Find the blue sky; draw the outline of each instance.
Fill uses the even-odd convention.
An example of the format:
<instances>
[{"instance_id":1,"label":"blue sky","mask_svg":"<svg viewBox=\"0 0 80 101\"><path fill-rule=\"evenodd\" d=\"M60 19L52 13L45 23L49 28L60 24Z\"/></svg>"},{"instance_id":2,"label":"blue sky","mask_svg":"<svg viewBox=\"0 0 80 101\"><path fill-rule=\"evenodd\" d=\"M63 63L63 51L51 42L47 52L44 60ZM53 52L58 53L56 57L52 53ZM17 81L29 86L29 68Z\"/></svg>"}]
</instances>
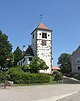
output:
<instances>
[{"instance_id":1,"label":"blue sky","mask_svg":"<svg viewBox=\"0 0 80 101\"><path fill-rule=\"evenodd\" d=\"M49 28L53 30L53 50L53 64L55 65L57 64L57 60L60 55L60 54L65 52L71 54L80 44L80 0L0 0L0 28L3 32L7 34L10 42L12 43L13 47L13 51L15 50L18 45L22 50L22 46L25 45L27 49L27 47L30 43L31 45L31 34L30 34L37 26L40 22L40 16L42 13L43 17L42 22Z\"/></svg>"}]
</instances>

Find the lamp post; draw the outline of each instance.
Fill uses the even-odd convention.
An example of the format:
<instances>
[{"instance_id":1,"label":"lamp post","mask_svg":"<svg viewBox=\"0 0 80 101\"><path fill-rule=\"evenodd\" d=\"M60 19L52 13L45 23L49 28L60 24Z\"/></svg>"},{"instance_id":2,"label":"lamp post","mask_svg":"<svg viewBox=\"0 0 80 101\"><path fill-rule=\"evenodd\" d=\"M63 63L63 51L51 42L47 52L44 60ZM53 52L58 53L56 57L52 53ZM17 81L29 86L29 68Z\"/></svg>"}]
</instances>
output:
<instances>
[{"instance_id":1,"label":"lamp post","mask_svg":"<svg viewBox=\"0 0 80 101\"><path fill-rule=\"evenodd\" d=\"M5 68L3 68L4 74L4 89L6 89L6 71L8 70L7 63L10 59L8 58L6 58L5 64Z\"/></svg>"}]
</instances>

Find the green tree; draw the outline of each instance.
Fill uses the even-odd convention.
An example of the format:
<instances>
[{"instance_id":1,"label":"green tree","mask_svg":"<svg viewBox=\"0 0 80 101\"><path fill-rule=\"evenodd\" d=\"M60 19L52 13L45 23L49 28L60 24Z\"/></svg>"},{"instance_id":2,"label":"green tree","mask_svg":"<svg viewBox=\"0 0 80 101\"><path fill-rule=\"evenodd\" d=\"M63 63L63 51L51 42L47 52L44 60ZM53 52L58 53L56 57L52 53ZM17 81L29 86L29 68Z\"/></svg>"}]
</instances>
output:
<instances>
[{"instance_id":1,"label":"green tree","mask_svg":"<svg viewBox=\"0 0 80 101\"><path fill-rule=\"evenodd\" d=\"M44 61L37 56L35 56L32 60L31 64L30 65L30 69L32 73L38 73L40 69L41 70L45 70L49 68L48 67Z\"/></svg>"},{"instance_id":2,"label":"green tree","mask_svg":"<svg viewBox=\"0 0 80 101\"><path fill-rule=\"evenodd\" d=\"M14 65L17 65L17 63L22 57L22 52L20 48L18 47L17 47L13 54L14 56Z\"/></svg>"},{"instance_id":3,"label":"green tree","mask_svg":"<svg viewBox=\"0 0 80 101\"><path fill-rule=\"evenodd\" d=\"M11 59L10 55L12 50L12 46L10 42L8 40L8 36L7 35L2 33L2 31L0 31L0 65L1 69L11 66L9 64L11 63L7 63L12 61L8 61L7 60L9 57L9 60L11 60Z\"/></svg>"},{"instance_id":4,"label":"green tree","mask_svg":"<svg viewBox=\"0 0 80 101\"><path fill-rule=\"evenodd\" d=\"M20 68L25 72L30 72L30 65L28 64L24 65Z\"/></svg>"},{"instance_id":5,"label":"green tree","mask_svg":"<svg viewBox=\"0 0 80 101\"><path fill-rule=\"evenodd\" d=\"M58 64L61 69L61 71L62 73L67 74L71 72L71 55L66 53L62 53L58 59Z\"/></svg>"}]
</instances>

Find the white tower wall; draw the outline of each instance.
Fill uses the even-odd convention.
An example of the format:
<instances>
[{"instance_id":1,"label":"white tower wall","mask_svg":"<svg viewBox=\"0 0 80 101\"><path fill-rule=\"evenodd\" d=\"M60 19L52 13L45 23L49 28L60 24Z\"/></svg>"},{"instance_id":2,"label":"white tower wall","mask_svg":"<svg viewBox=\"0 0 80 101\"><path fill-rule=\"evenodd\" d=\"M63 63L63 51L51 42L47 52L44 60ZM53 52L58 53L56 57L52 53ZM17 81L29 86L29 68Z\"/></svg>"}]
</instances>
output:
<instances>
[{"instance_id":1,"label":"white tower wall","mask_svg":"<svg viewBox=\"0 0 80 101\"><path fill-rule=\"evenodd\" d=\"M48 69L44 72L49 73L51 72L52 62L52 30L48 30L39 28L36 28L32 33L32 47L34 54L35 55L36 55L41 59L43 59L49 68L50 69Z\"/></svg>"}]
</instances>

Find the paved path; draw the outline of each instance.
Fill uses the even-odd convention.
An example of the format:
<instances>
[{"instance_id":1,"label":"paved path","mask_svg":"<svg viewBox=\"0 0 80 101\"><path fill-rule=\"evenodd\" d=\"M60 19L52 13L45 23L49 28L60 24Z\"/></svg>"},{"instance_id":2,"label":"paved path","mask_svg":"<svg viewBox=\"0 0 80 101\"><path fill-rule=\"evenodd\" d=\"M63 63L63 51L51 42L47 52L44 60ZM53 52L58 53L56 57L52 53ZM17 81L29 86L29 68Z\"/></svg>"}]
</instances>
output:
<instances>
[{"instance_id":1,"label":"paved path","mask_svg":"<svg viewBox=\"0 0 80 101\"><path fill-rule=\"evenodd\" d=\"M73 94L69 96L65 97L58 101L80 101L80 92Z\"/></svg>"},{"instance_id":2,"label":"paved path","mask_svg":"<svg viewBox=\"0 0 80 101\"><path fill-rule=\"evenodd\" d=\"M40 85L34 86L27 86L13 87L7 87L7 89L0 89L0 101L56 101L56 99L60 98L62 95L69 94L73 92L75 92L80 91L80 84L56 84L52 85L42 85L38 86Z\"/></svg>"},{"instance_id":3,"label":"paved path","mask_svg":"<svg viewBox=\"0 0 80 101\"><path fill-rule=\"evenodd\" d=\"M64 76L63 79L63 83L66 84L80 84L80 80L79 80L72 78Z\"/></svg>"}]
</instances>

